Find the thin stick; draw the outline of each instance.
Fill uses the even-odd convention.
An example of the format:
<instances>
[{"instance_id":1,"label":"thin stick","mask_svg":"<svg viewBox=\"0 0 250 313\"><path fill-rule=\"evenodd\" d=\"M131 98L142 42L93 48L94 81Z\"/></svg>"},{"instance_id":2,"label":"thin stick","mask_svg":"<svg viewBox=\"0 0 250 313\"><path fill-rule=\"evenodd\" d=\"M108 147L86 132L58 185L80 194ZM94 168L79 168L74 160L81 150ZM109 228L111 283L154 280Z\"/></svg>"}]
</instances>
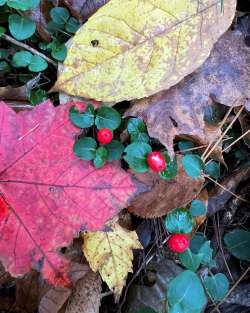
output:
<instances>
[{"instance_id":1,"label":"thin stick","mask_svg":"<svg viewBox=\"0 0 250 313\"><path fill-rule=\"evenodd\" d=\"M220 124L220 128L224 125L228 117L233 109L233 106L229 108L223 119ZM211 141L203 153L202 157L206 155L213 143L212 141Z\"/></svg>"},{"instance_id":2,"label":"thin stick","mask_svg":"<svg viewBox=\"0 0 250 313\"><path fill-rule=\"evenodd\" d=\"M235 144L249 133L250 133L250 129L247 131L238 138L228 146L227 147L223 149L222 153L226 151Z\"/></svg>"},{"instance_id":3,"label":"thin stick","mask_svg":"<svg viewBox=\"0 0 250 313\"><path fill-rule=\"evenodd\" d=\"M245 199L239 196L228 189L210 177L211 176L204 175L205 178L207 178L213 182L224 190L232 195L238 199L244 202L248 203L250 202Z\"/></svg>"},{"instance_id":4,"label":"thin stick","mask_svg":"<svg viewBox=\"0 0 250 313\"><path fill-rule=\"evenodd\" d=\"M18 41L11 37L5 34L2 34L1 37L2 38L17 46L24 48L24 49L29 51L39 56L55 67L57 67L57 63L35 49L23 43Z\"/></svg>"},{"instance_id":5,"label":"thin stick","mask_svg":"<svg viewBox=\"0 0 250 313\"><path fill-rule=\"evenodd\" d=\"M219 138L211 149L207 154L203 153L202 157L204 162L206 161L206 160L215 149L226 134L232 126L239 116L240 115L244 108L244 107L243 105L239 111L238 111L236 115L232 121L226 129Z\"/></svg>"},{"instance_id":6,"label":"thin stick","mask_svg":"<svg viewBox=\"0 0 250 313\"><path fill-rule=\"evenodd\" d=\"M234 290L239 284L245 276L246 276L250 269L250 265L242 275L231 288L223 299L217 304L215 308L210 311L209 313L213 313L214 312L219 308L221 304L223 304L226 299Z\"/></svg>"}]
</instances>

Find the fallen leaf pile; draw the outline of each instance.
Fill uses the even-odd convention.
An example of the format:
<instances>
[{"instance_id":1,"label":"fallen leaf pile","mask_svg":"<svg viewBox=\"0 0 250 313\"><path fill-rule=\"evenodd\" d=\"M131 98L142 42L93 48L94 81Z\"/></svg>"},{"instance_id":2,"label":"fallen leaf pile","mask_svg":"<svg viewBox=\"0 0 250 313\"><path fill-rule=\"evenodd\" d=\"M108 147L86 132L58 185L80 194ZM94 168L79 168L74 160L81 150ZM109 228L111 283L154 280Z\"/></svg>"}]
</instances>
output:
<instances>
[{"instance_id":1,"label":"fallen leaf pile","mask_svg":"<svg viewBox=\"0 0 250 313\"><path fill-rule=\"evenodd\" d=\"M204 122L204 110L215 102L221 103L228 106L232 106L247 105L250 97L250 66L249 59L250 49L244 42L244 34L238 30L234 31L229 30L216 44L209 58L200 68L177 85L166 91L161 92L148 98L134 102L130 110L126 111L126 116L139 116L143 118L147 125L150 137L157 138L168 150L173 157L173 140L177 137L188 137L193 139L198 144L202 145L214 140L220 133L219 127L211 126Z\"/></svg>"},{"instance_id":2,"label":"fallen leaf pile","mask_svg":"<svg viewBox=\"0 0 250 313\"><path fill-rule=\"evenodd\" d=\"M209 0L204 2L176 0L165 1L157 0L145 1L139 0L111 0L93 15L76 34L68 51L63 70L59 76L53 90L65 92L72 95L108 102L136 99L151 95L161 90L166 89L174 85L201 65L208 56L215 42L229 27L234 16L236 0L229 0L225 2L223 15L221 9L221 1L215 0Z\"/></svg>"}]
</instances>

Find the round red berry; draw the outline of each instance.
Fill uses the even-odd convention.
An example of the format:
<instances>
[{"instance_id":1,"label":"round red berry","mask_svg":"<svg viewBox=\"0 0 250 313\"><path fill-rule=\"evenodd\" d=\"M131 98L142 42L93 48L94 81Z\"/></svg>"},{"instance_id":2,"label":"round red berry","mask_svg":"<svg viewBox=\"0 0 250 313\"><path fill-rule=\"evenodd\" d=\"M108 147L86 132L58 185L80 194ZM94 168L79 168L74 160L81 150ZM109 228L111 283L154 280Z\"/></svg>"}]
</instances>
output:
<instances>
[{"instance_id":1,"label":"round red berry","mask_svg":"<svg viewBox=\"0 0 250 313\"><path fill-rule=\"evenodd\" d=\"M152 151L154 152L149 153L147 157L147 161L148 165L152 170L152 171L156 172L160 172L164 170L166 166L166 161L162 153L161 153L157 151Z\"/></svg>"},{"instance_id":2,"label":"round red berry","mask_svg":"<svg viewBox=\"0 0 250 313\"><path fill-rule=\"evenodd\" d=\"M170 250L176 253L181 253L188 249L190 241L188 236L184 234L173 234L168 241L168 246Z\"/></svg>"},{"instance_id":3,"label":"round red berry","mask_svg":"<svg viewBox=\"0 0 250 313\"><path fill-rule=\"evenodd\" d=\"M97 134L97 139L99 143L104 145L108 144L112 141L113 137L113 134L111 130L106 128L103 128L99 130Z\"/></svg>"}]
</instances>

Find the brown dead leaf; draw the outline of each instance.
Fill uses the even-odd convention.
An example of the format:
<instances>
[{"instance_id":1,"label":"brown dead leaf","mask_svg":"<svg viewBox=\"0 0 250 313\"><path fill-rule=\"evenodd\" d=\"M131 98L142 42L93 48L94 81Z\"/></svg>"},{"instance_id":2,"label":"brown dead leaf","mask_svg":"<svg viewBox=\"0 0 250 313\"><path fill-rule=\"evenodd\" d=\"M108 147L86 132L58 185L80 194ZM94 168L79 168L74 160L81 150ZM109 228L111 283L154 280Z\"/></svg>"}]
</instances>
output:
<instances>
[{"instance_id":1,"label":"brown dead leaf","mask_svg":"<svg viewBox=\"0 0 250 313\"><path fill-rule=\"evenodd\" d=\"M57 313L63 306L70 296L73 290L66 288L56 287L49 285L44 281L40 287L41 299L39 306L39 313ZM70 273L71 278L74 285L81 279L84 277L84 281L90 271L89 265L84 264L72 263Z\"/></svg>"},{"instance_id":2,"label":"brown dead leaf","mask_svg":"<svg viewBox=\"0 0 250 313\"><path fill-rule=\"evenodd\" d=\"M173 209L184 206L194 199L199 193L202 187L204 180L203 178L195 179L190 178L192 177L187 176L180 162L178 162L178 174L175 179L168 181L163 180L156 174L149 173L143 174L135 174L136 179L144 185L148 186L148 191L143 192L133 199L128 209L130 212L135 214L144 218L150 218L163 216Z\"/></svg>"},{"instance_id":3,"label":"brown dead leaf","mask_svg":"<svg viewBox=\"0 0 250 313\"><path fill-rule=\"evenodd\" d=\"M249 133L250 127L250 112L246 111L241 112L243 113L239 116L239 120L241 127L242 131L242 135L243 134L247 132L248 132L243 138L244 141L247 146L250 147L250 131ZM236 114L238 110L239 109L235 109Z\"/></svg>"},{"instance_id":4,"label":"brown dead leaf","mask_svg":"<svg viewBox=\"0 0 250 313\"><path fill-rule=\"evenodd\" d=\"M69 299L66 309L65 313L98 313L100 305L101 299L101 286L102 282L99 274L93 272L90 270L83 279L79 280Z\"/></svg>"},{"instance_id":5,"label":"brown dead leaf","mask_svg":"<svg viewBox=\"0 0 250 313\"><path fill-rule=\"evenodd\" d=\"M228 106L237 106L246 104L250 96L250 64L249 60L250 48L245 45L244 36L239 30L228 31L216 44L210 56L204 64L195 72L187 77L177 85L166 91L161 92L146 99L135 101L133 106L126 114L126 116L141 116L147 124L150 136L158 139L168 149L171 156L173 156L173 141L176 136L181 136L185 135L202 144L206 144L210 141L215 139L217 134L219 134L219 129L208 130L203 118L204 108L213 103L218 102Z\"/></svg>"},{"instance_id":6,"label":"brown dead leaf","mask_svg":"<svg viewBox=\"0 0 250 313\"><path fill-rule=\"evenodd\" d=\"M101 7L106 4L109 0L62 0L62 3L68 7L72 14L74 16L80 20L81 22L85 21L92 15Z\"/></svg>"}]
</instances>

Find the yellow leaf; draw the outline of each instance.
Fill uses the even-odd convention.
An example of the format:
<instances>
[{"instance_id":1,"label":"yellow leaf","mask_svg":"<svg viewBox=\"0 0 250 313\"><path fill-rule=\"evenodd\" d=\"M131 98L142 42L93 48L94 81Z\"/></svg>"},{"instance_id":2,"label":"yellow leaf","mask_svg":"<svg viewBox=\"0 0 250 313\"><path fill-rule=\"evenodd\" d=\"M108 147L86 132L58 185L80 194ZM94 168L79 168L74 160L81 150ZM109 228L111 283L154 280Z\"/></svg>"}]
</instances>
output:
<instances>
[{"instance_id":1,"label":"yellow leaf","mask_svg":"<svg viewBox=\"0 0 250 313\"><path fill-rule=\"evenodd\" d=\"M208 56L214 44L230 25L234 16L236 4L236 0L225 0L223 13L221 9L221 0L110 0L107 4L100 8L76 34L72 41L63 69L53 90L62 91L72 95L109 102L135 99L148 96L174 85L202 64Z\"/></svg>"},{"instance_id":2,"label":"yellow leaf","mask_svg":"<svg viewBox=\"0 0 250 313\"><path fill-rule=\"evenodd\" d=\"M132 272L132 266L133 254L132 249L142 249L142 247L135 231L127 231L117 224L112 225L112 231L104 232L100 231L96 232L88 232L84 234L84 243L83 250L93 272L99 271L102 278L107 284L113 291L118 298L121 293L127 277L128 272Z\"/></svg>"}]
</instances>

